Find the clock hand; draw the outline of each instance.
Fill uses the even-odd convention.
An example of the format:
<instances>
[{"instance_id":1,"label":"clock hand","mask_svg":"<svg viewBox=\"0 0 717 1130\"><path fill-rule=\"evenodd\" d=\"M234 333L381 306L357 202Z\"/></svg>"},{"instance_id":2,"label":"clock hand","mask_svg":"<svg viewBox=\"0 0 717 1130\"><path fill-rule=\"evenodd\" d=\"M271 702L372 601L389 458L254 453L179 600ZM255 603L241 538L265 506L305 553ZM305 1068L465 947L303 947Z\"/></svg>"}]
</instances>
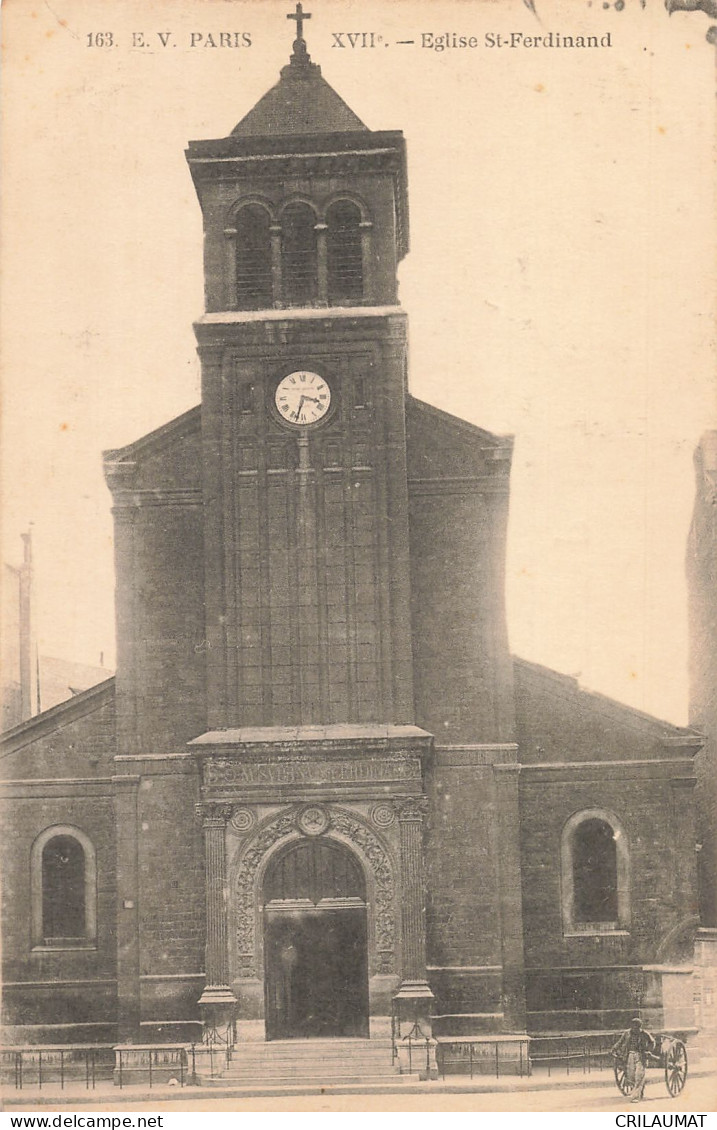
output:
<instances>
[{"instance_id":1,"label":"clock hand","mask_svg":"<svg viewBox=\"0 0 717 1130\"><path fill-rule=\"evenodd\" d=\"M304 401L307 399L305 395L302 394L297 408L295 418L298 423L300 415L303 405Z\"/></svg>"}]
</instances>

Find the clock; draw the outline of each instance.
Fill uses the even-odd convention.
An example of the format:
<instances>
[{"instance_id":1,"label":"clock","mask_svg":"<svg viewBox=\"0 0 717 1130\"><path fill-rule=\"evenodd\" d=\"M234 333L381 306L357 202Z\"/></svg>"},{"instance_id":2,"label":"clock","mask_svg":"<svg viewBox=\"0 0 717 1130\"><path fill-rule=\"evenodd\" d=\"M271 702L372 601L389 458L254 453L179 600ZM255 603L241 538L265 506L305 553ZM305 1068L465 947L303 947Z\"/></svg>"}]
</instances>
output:
<instances>
[{"instance_id":1,"label":"clock","mask_svg":"<svg viewBox=\"0 0 717 1130\"><path fill-rule=\"evenodd\" d=\"M282 378L276 388L274 396L276 410L284 421L295 426L309 426L317 423L327 415L331 404L331 390L324 378L312 371L300 370L291 373Z\"/></svg>"}]
</instances>

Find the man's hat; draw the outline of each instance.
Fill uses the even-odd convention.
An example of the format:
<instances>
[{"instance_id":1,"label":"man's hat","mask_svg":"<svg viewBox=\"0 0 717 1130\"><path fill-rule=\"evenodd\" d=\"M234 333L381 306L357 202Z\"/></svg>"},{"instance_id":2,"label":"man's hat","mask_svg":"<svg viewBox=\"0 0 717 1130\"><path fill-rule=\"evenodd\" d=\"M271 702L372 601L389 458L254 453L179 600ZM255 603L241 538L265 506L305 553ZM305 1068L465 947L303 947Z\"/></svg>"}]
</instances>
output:
<instances>
[{"instance_id":1,"label":"man's hat","mask_svg":"<svg viewBox=\"0 0 717 1130\"><path fill-rule=\"evenodd\" d=\"M642 1020L638 1017L632 1019L630 1023L631 1027L642 1027Z\"/></svg>"}]
</instances>

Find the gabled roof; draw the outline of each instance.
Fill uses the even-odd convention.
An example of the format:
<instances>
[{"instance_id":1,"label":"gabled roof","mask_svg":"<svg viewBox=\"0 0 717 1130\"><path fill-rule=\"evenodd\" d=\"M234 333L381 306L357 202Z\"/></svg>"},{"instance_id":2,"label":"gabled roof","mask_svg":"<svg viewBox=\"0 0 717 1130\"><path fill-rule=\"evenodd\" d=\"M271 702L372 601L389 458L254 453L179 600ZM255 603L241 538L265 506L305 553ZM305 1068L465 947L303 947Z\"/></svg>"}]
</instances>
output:
<instances>
[{"instance_id":1,"label":"gabled roof","mask_svg":"<svg viewBox=\"0 0 717 1130\"><path fill-rule=\"evenodd\" d=\"M125 446L121 448L107 450L103 452L103 461L107 464L122 462L131 460L138 456L154 453L162 449L166 445L200 430L201 426L201 405L198 405Z\"/></svg>"},{"instance_id":2,"label":"gabled roof","mask_svg":"<svg viewBox=\"0 0 717 1130\"><path fill-rule=\"evenodd\" d=\"M406 394L406 401L407 411L413 411L428 418L433 427L440 427L472 438L483 446L503 450L508 454L512 451L513 443L513 435L492 433L471 422L447 412L419 399L411 394Z\"/></svg>"},{"instance_id":3,"label":"gabled roof","mask_svg":"<svg viewBox=\"0 0 717 1130\"><path fill-rule=\"evenodd\" d=\"M693 728L676 725L582 686L574 676L569 676L537 663L513 655L512 659L516 686L518 690L529 681L540 689L540 694L547 699L570 698L580 703L582 709L621 725L652 735L668 746L699 749L703 743L703 736Z\"/></svg>"},{"instance_id":4,"label":"gabled roof","mask_svg":"<svg viewBox=\"0 0 717 1130\"><path fill-rule=\"evenodd\" d=\"M367 127L323 78L319 66L311 62L302 40L296 40L289 65L282 68L279 82L269 90L237 125L231 133L235 136L270 136L367 131Z\"/></svg>"},{"instance_id":5,"label":"gabled roof","mask_svg":"<svg viewBox=\"0 0 717 1130\"><path fill-rule=\"evenodd\" d=\"M116 682L114 676L90 688L75 695L71 698L20 723L0 735L0 758L14 752L33 741L66 725L94 712L114 699Z\"/></svg>"}]
</instances>

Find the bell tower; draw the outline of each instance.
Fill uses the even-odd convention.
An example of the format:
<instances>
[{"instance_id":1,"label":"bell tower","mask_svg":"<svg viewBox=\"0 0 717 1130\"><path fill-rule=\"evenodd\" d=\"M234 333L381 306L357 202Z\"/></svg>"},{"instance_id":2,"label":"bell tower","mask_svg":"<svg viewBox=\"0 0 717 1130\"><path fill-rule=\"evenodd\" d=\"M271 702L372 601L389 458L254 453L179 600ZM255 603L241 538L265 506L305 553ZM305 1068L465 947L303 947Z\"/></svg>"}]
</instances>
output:
<instances>
[{"instance_id":1,"label":"bell tower","mask_svg":"<svg viewBox=\"0 0 717 1130\"><path fill-rule=\"evenodd\" d=\"M190 142L186 155L202 209L204 225L205 312L195 325L202 368L202 447L208 728L413 722L414 713L410 616L405 419L407 326L397 300L397 265L407 250L408 229L405 144L401 132L369 130L322 77L320 67L311 61L303 34L307 14L298 3L292 55L279 80L225 139Z\"/></svg>"}]
</instances>

